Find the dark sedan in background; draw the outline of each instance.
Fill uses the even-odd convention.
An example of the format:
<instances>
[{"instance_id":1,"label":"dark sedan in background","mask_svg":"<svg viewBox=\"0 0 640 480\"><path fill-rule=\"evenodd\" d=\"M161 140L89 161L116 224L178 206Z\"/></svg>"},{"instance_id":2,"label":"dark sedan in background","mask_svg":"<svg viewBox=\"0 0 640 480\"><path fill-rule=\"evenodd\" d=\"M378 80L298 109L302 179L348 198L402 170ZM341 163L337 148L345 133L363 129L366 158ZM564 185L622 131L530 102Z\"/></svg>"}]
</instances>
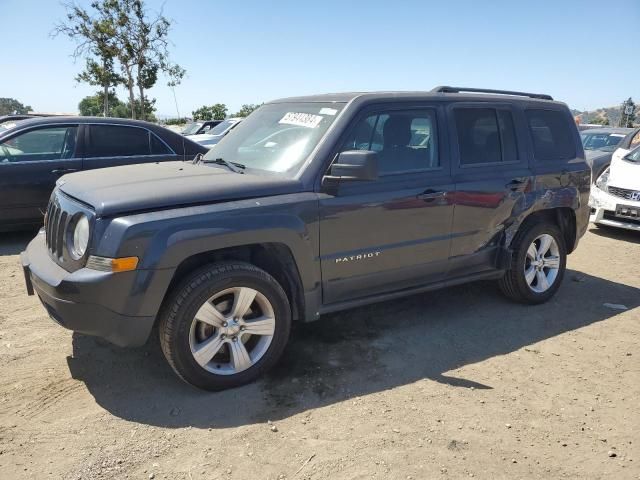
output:
<instances>
[{"instance_id":1,"label":"dark sedan in background","mask_svg":"<svg viewBox=\"0 0 640 480\"><path fill-rule=\"evenodd\" d=\"M602 127L581 131L580 134L587 161L592 170L592 178L594 182L611 162L612 154L625 139L634 130L630 128L612 127Z\"/></svg>"},{"instance_id":2,"label":"dark sedan in background","mask_svg":"<svg viewBox=\"0 0 640 480\"><path fill-rule=\"evenodd\" d=\"M10 129L0 130L0 230L12 230L41 225L50 195L59 177L69 172L130 164L194 159L198 153L206 153L208 149L174 132L154 124L140 121L111 118L77 117L44 117L18 121Z\"/></svg>"}]
</instances>

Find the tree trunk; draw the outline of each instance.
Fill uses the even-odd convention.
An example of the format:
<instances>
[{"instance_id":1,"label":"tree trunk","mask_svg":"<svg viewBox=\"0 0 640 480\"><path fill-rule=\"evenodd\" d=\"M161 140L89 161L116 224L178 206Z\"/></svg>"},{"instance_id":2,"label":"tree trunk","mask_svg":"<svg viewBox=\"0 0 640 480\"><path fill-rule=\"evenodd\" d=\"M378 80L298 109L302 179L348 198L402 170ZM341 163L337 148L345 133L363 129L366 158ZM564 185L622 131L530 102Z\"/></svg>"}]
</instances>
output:
<instances>
[{"instance_id":1,"label":"tree trunk","mask_svg":"<svg viewBox=\"0 0 640 480\"><path fill-rule=\"evenodd\" d=\"M139 78L138 82L140 101L140 117L138 117L142 120L146 120L146 116L144 100L144 89L142 85L141 86L141 81Z\"/></svg>"},{"instance_id":2,"label":"tree trunk","mask_svg":"<svg viewBox=\"0 0 640 480\"><path fill-rule=\"evenodd\" d=\"M109 116L109 103L108 99L109 87L109 83L105 78L104 83L104 89L103 110L104 108L103 114L104 118ZM106 59L103 62L103 68L104 74L106 77L107 67L108 67Z\"/></svg>"},{"instance_id":3,"label":"tree trunk","mask_svg":"<svg viewBox=\"0 0 640 480\"><path fill-rule=\"evenodd\" d=\"M129 91L129 99L131 111L131 118L136 119L135 107L134 84L133 78L132 77L131 70L130 67L127 71L127 84Z\"/></svg>"},{"instance_id":4,"label":"tree trunk","mask_svg":"<svg viewBox=\"0 0 640 480\"><path fill-rule=\"evenodd\" d=\"M105 83L104 88L104 103L103 107L104 109L103 116L108 118L109 114L109 106L108 101L109 85Z\"/></svg>"}]
</instances>

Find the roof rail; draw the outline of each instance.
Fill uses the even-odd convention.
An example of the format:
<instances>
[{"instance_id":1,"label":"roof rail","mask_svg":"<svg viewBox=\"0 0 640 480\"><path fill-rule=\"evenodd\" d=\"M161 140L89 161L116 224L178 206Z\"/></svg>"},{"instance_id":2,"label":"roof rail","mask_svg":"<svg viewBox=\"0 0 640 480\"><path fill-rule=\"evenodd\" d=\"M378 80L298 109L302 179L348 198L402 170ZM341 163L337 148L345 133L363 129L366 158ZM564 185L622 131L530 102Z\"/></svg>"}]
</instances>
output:
<instances>
[{"instance_id":1,"label":"roof rail","mask_svg":"<svg viewBox=\"0 0 640 480\"><path fill-rule=\"evenodd\" d=\"M554 100L550 95L513 91L489 89L456 87L446 86L438 86L431 90L431 92L438 93L457 93L461 92L480 93L495 94L519 96L545 100Z\"/></svg>"}]
</instances>

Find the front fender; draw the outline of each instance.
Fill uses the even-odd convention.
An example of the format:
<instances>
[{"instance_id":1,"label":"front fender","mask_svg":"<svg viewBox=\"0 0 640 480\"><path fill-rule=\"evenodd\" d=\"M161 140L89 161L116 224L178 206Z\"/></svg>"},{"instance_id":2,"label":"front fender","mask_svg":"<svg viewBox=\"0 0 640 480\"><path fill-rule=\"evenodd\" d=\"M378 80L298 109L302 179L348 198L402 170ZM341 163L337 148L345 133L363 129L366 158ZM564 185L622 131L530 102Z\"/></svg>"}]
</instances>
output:
<instances>
[{"instance_id":1,"label":"front fender","mask_svg":"<svg viewBox=\"0 0 640 480\"><path fill-rule=\"evenodd\" d=\"M95 248L95 254L107 257L137 256L140 260L138 268L141 280L149 277L142 272L166 272L162 275L154 275L167 285L153 285L153 291L149 295L162 294L158 302L151 302L159 307L176 268L185 260L195 255L226 248L253 244L276 243L282 244L289 248L297 265L303 289L310 292L319 285L320 279L318 236L318 197L313 191L279 196L141 213L110 219L101 219L96 227L96 232L101 240ZM146 288L144 284L138 288Z\"/></svg>"}]
</instances>

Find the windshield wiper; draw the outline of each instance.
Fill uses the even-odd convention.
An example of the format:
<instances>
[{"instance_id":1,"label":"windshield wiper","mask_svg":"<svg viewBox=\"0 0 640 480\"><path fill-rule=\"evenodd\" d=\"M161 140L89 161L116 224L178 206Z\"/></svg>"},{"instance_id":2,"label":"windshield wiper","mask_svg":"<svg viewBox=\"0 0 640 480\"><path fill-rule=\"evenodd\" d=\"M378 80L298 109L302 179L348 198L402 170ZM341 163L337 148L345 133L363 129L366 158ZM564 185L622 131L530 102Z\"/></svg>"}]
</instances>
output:
<instances>
[{"instance_id":1,"label":"windshield wiper","mask_svg":"<svg viewBox=\"0 0 640 480\"><path fill-rule=\"evenodd\" d=\"M209 159L204 159L200 161L203 163L211 163L224 166L235 173L244 174L243 170L247 167L242 164L234 162L229 162L221 158L217 158L213 160Z\"/></svg>"}]
</instances>

